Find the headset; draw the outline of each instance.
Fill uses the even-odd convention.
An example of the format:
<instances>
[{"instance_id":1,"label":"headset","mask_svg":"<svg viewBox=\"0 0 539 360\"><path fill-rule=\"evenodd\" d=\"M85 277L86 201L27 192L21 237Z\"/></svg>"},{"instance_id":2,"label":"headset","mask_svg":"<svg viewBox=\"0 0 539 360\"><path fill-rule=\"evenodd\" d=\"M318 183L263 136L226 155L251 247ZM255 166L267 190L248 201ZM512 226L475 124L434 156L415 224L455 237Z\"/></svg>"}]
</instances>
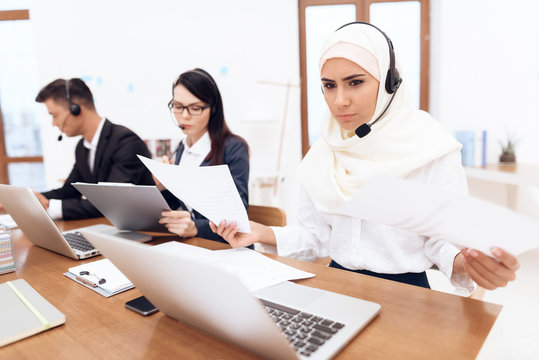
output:
<instances>
[{"instance_id":1,"label":"headset","mask_svg":"<svg viewBox=\"0 0 539 360\"><path fill-rule=\"evenodd\" d=\"M215 81L206 71L199 68L196 68L191 71L193 72L200 75L213 85L214 93L218 94L219 92L217 85ZM215 104L211 104L211 111L214 112L216 111L215 106Z\"/></svg>"},{"instance_id":2,"label":"headset","mask_svg":"<svg viewBox=\"0 0 539 360\"><path fill-rule=\"evenodd\" d=\"M389 50L389 58L390 62L385 84L385 89L388 94L393 94L388 104L383 111L373 122L360 125L355 131L356 135L361 138L367 135L371 130L371 126L375 123L385 114L392 102L399 87L402 82L402 79L395 65L395 57L394 48L391 40L381 29L374 25L366 22L354 21L341 26L335 31L338 31L347 26L354 24L362 24L370 26L376 29L383 35L387 42Z\"/></svg>"},{"instance_id":3,"label":"headset","mask_svg":"<svg viewBox=\"0 0 539 360\"><path fill-rule=\"evenodd\" d=\"M68 102L68 104L69 110L71 115L76 116L77 116L81 113L81 109L79 105L77 104L72 103L70 95L69 85L69 81L71 81L71 79L69 79L65 81L66 98ZM60 134L57 139L58 142L62 141L63 137L63 131L65 124L66 121L69 116L69 114L64 120L64 121L60 130Z\"/></svg>"},{"instance_id":4,"label":"headset","mask_svg":"<svg viewBox=\"0 0 539 360\"><path fill-rule=\"evenodd\" d=\"M71 79L69 79L65 81L66 96L68 103L70 113L74 116L78 116L81 112L81 109L79 105L72 103L70 95L69 85L69 81L71 81Z\"/></svg>"}]
</instances>

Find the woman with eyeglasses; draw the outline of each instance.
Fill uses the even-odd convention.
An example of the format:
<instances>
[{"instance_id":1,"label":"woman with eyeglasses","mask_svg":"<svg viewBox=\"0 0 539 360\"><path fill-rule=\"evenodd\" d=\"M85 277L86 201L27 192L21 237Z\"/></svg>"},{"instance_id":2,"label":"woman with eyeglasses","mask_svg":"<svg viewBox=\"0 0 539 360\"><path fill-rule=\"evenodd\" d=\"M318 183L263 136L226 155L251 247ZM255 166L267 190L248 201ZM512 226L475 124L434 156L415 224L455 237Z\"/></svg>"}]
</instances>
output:
<instances>
[{"instance_id":1,"label":"woman with eyeglasses","mask_svg":"<svg viewBox=\"0 0 539 360\"><path fill-rule=\"evenodd\" d=\"M249 153L247 142L242 138L232 133L228 127L225 120L221 95L216 83L209 73L201 69L197 68L182 73L173 84L172 91L173 97L168 105L174 122L186 136L179 144L175 152L175 157L168 158L164 156L163 161L181 166L202 166L227 164L245 207L248 208ZM169 231L183 237L200 237L221 242L225 242L220 236L211 231L209 224L209 220L176 197L169 191L154 177L155 182L172 209L177 210L163 212L160 222L166 226Z\"/></svg>"}]
</instances>

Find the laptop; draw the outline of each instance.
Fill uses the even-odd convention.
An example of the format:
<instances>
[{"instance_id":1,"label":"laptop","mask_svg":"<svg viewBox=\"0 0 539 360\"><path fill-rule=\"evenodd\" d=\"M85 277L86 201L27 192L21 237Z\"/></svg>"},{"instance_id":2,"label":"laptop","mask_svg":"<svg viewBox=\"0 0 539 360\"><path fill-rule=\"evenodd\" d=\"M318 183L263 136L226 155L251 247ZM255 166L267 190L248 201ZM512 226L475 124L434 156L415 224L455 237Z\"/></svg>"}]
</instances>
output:
<instances>
[{"instance_id":1,"label":"laptop","mask_svg":"<svg viewBox=\"0 0 539 360\"><path fill-rule=\"evenodd\" d=\"M119 268L148 299L167 315L266 358L277 359L327 359L333 357L379 313L380 305L375 303L323 290L300 285L290 282L285 282L250 293L246 289L237 277L212 264L177 254L172 254L156 247L127 241L111 235L100 234L90 230L81 230L85 237Z\"/></svg>"},{"instance_id":2,"label":"laptop","mask_svg":"<svg viewBox=\"0 0 539 360\"><path fill-rule=\"evenodd\" d=\"M144 185L136 185L125 183L100 183L96 184L86 183L72 183L72 185L92 203L118 230L143 230L161 232L169 232L164 224L158 224L163 210L171 210L168 204L159 191L156 186Z\"/></svg>"},{"instance_id":3,"label":"laptop","mask_svg":"<svg viewBox=\"0 0 539 360\"><path fill-rule=\"evenodd\" d=\"M101 224L75 229L65 233L61 232L32 191L28 188L0 184L0 202L22 231L30 242L41 247L74 259L83 259L94 256L99 255L99 250L95 248L80 234L80 230L85 229L91 229L102 233L111 234L130 240L143 242L151 240L151 236L144 234L133 232L120 232L112 226Z\"/></svg>"}]
</instances>

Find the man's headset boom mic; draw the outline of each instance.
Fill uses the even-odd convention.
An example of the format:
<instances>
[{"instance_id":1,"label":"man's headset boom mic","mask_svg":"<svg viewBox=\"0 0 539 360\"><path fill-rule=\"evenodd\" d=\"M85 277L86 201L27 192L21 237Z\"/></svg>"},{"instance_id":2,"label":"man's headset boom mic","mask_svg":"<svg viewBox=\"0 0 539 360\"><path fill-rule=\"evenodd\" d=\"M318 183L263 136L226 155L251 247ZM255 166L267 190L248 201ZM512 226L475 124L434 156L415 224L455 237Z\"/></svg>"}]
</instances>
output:
<instances>
[{"instance_id":1,"label":"man's headset boom mic","mask_svg":"<svg viewBox=\"0 0 539 360\"><path fill-rule=\"evenodd\" d=\"M376 29L383 35L387 42L389 50L389 58L390 62L388 71L386 77L385 88L387 93L393 95L385 108L382 112L375 120L370 123L363 124L356 128L355 132L358 137L362 138L368 134L371 130L371 126L379 120L386 112L391 104L402 81L399 73L395 66L395 59L394 48L392 43L389 37L380 29L374 25L366 22L351 22L339 27L336 31L353 24L362 24L370 26Z\"/></svg>"},{"instance_id":2,"label":"man's headset boom mic","mask_svg":"<svg viewBox=\"0 0 539 360\"><path fill-rule=\"evenodd\" d=\"M69 79L65 81L66 98L68 102L69 111L70 113L64 120L64 121L60 130L61 132L57 139L58 141L62 141L63 137L63 131L65 124L65 123L69 117L69 115L77 116L80 114L81 110L80 106L77 104L72 103L70 95L69 84L70 79Z\"/></svg>"}]
</instances>

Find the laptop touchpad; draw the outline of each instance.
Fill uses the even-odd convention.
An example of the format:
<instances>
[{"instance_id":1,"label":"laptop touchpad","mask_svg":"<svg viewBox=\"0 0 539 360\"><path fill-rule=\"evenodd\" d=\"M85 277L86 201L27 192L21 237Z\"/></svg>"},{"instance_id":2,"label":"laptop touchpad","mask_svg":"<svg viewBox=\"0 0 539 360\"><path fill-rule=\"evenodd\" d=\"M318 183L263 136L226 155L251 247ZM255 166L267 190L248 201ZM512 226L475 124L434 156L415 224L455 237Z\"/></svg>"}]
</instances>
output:
<instances>
[{"instance_id":1,"label":"laptop touchpad","mask_svg":"<svg viewBox=\"0 0 539 360\"><path fill-rule=\"evenodd\" d=\"M324 292L317 289L301 285L300 285L288 281L259 290L253 293L255 297L278 303L283 305L287 305L293 307L305 307L317 300L320 297L324 295Z\"/></svg>"}]
</instances>

